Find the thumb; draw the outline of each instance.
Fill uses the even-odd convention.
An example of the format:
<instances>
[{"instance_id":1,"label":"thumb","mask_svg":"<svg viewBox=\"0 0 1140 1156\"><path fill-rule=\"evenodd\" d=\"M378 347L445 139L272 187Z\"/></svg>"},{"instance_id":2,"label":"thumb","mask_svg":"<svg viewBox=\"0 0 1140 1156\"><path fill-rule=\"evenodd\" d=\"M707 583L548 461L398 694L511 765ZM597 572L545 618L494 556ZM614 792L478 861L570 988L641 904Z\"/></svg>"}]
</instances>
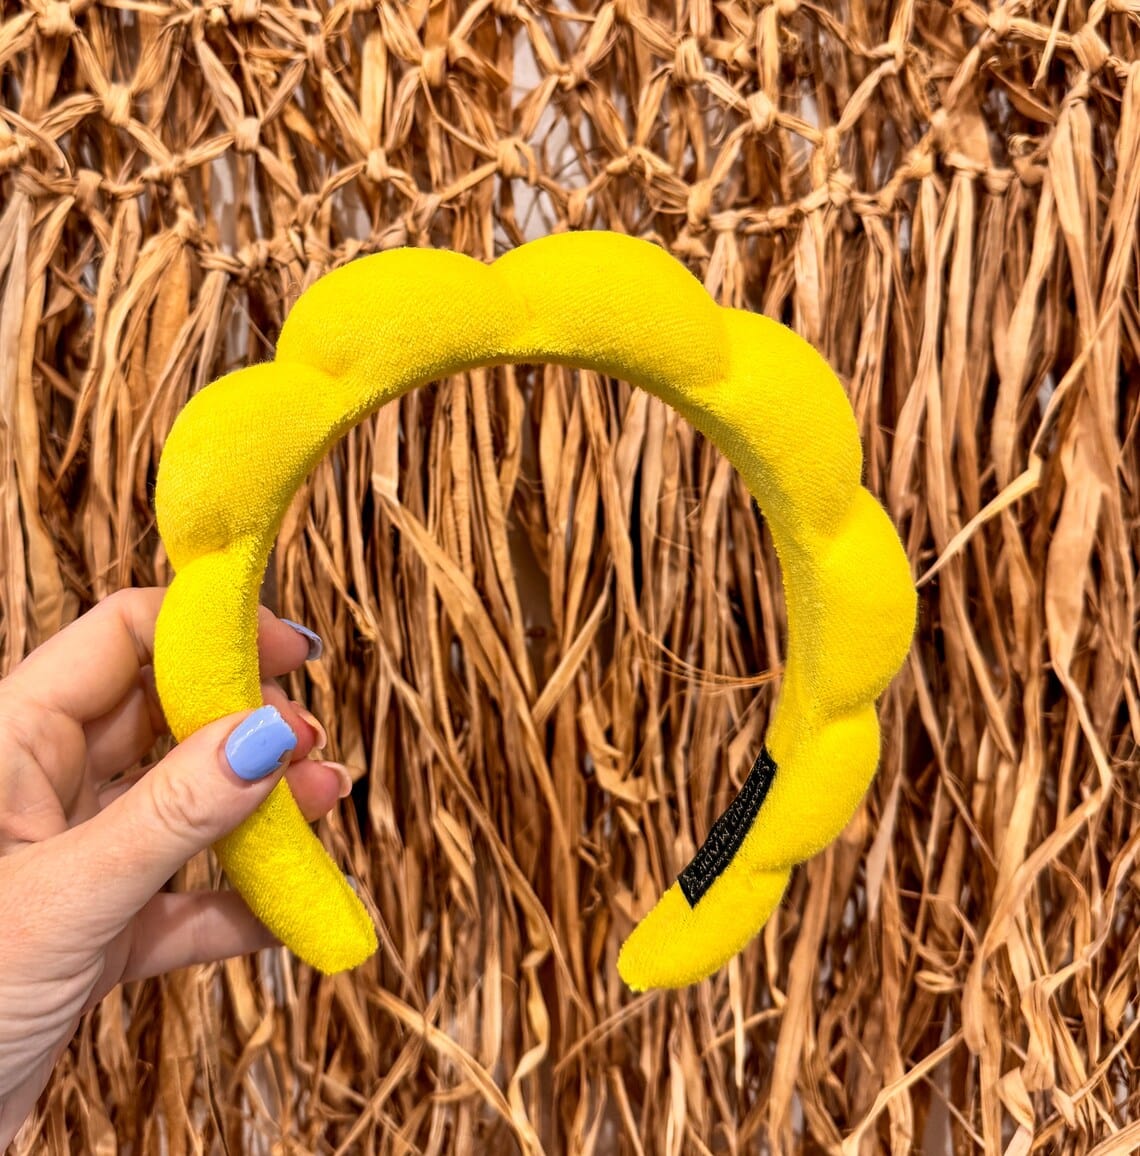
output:
<instances>
[{"instance_id":1,"label":"thumb","mask_svg":"<svg viewBox=\"0 0 1140 1156\"><path fill-rule=\"evenodd\" d=\"M69 890L77 901L75 918L94 933L116 934L184 864L246 820L272 792L299 739L276 707L265 706L253 711L229 716L199 729L95 817L51 841L63 853L67 841L67 877L73 882Z\"/></svg>"}]
</instances>

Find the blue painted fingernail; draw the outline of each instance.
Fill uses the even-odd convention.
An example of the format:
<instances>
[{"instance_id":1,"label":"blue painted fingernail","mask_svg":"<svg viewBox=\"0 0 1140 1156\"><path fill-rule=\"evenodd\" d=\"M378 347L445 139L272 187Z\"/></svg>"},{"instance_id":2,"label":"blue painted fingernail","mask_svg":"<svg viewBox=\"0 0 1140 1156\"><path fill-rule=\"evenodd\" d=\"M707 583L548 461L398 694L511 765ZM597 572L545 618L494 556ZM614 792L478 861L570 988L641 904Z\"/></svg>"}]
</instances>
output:
<instances>
[{"instance_id":1,"label":"blue painted fingernail","mask_svg":"<svg viewBox=\"0 0 1140 1156\"><path fill-rule=\"evenodd\" d=\"M297 745L297 737L278 711L273 706L263 706L254 712L235 728L226 741L225 756L233 772L244 781L257 781L267 776L281 766L285 758Z\"/></svg>"},{"instance_id":2,"label":"blue painted fingernail","mask_svg":"<svg viewBox=\"0 0 1140 1156\"><path fill-rule=\"evenodd\" d=\"M280 619L284 623L292 628L304 638L309 643L309 649L306 661L313 661L319 658L323 651L323 642L319 635L303 625L290 620Z\"/></svg>"}]
</instances>

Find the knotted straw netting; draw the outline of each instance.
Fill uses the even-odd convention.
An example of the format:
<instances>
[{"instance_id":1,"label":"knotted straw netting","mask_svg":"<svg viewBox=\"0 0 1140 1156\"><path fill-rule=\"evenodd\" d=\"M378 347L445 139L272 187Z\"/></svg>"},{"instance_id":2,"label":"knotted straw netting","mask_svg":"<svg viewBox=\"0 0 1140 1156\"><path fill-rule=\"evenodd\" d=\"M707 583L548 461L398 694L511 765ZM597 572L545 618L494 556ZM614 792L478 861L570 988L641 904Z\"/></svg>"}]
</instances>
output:
<instances>
[{"instance_id":1,"label":"knotted straw netting","mask_svg":"<svg viewBox=\"0 0 1140 1156\"><path fill-rule=\"evenodd\" d=\"M0 28L0 390L3 667L114 588L168 580L149 501L160 446L185 399L227 369L268 356L287 308L316 276L358 254L406 244L454 247L481 259L555 229L611 228L654 239L691 265L717 299L780 317L820 347L848 386L866 444L866 478L901 528L923 599L913 658L884 700L884 762L865 806L833 849L798 871L780 912L739 960L692 992L632 998L613 966L620 940L693 852L758 752L781 664L781 596L770 540L743 487L724 461L665 407L623 383L549 367L476 373L409 396L353 433L310 480L287 517L265 597L327 639L326 658L290 685L328 724L332 754L360 769L355 799L320 828L340 862L368 885L382 929L382 952L359 972L325 981L277 952L127 988L88 1017L16 1152L553 1152L1126 1153L1140 1146L1140 835L1137 547L1140 542L1138 203L1140 196L1140 3L979 4L681 0L271 3L260 0L4 0ZM217 877L202 860L180 882L201 887Z\"/></svg>"}]
</instances>

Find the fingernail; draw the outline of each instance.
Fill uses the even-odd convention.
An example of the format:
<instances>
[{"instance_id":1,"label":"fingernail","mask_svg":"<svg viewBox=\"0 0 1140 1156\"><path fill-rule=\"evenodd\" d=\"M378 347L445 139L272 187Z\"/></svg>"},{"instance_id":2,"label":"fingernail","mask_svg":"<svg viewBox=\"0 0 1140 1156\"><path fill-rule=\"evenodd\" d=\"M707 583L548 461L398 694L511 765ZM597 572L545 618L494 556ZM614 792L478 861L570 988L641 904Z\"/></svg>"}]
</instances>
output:
<instances>
[{"instance_id":1,"label":"fingernail","mask_svg":"<svg viewBox=\"0 0 1140 1156\"><path fill-rule=\"evenodd\" d=\"M304 721L316 731L316 739L309 757L313 758L313 753L321 751L327 745L328 739L327 733L319 720L305 708L299 708L299 712Z\"/></svg>"},{"instance_id":2,"label":"fingernail","mask_svg":"<svg viewBox=\"0 0 1140 1156\"><path fill-rule=\"evenodd\" d=\"M349 770L345 765L334 762L325 762L322 764L331 769L337 776L340 781L339 797L343 799L347 797L351 792L354 784L353 778Z\"/></svg>"},{"instance_id":3,"label":"fingernail","mask_svg":"<svg viewBox=\"0 0 1140 1156\"><path fill-rule=\"evenodd\" d=\"M273 706L263 706L254 712L235 728L225 743L225 757L233 772L241 779L252 782L266 777L282 765L286 757L297 745L297 737L278 711Z\"/></svg>"},{"instance_id":4,"label":"fingernail","mask_svg":"<svg viewBox=\"0 0 1140 1156\"><path fill-rule=\"evenodd\" d=\"M320 636L305 626L291 620L281 619L281 621L296 631L308 642L309 648L306 661L313 661L319 658L323 652L323 642Z\"/></svg>"}]
</instances>

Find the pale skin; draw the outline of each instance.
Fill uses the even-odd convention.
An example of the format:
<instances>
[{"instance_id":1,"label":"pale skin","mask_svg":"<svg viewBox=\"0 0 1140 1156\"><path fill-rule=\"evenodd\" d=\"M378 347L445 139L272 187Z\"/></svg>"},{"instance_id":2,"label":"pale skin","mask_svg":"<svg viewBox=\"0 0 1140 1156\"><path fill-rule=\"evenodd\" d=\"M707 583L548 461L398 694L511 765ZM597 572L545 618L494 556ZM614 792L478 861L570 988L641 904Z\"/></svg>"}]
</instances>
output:
<instances>
[{"instance_id":1,"label":"pale skin","mask_svg":"<svg viewBox=\"0 0 1140 1156\"><path fill-rule=\"evenodd\" d=\"M233 892L173 893L162 889L183 865L251 815L284 774L306 819L313 821L330 810L352 785L343 766L320 761L317 749L326 741L320 723L272 680L303 665L309 645L298 633L263 608L260 617L259 651L265 703L276 707L298 739L287 766L254 783L233 774L223 752L227 737L249 712L233 715L202 728L147 771L138 766L167 729L150 674L155 624L163 591L142 588L114 594L32 653L0 685L0 1064L0 1150L6 1148L38 1099L83 1015L119 983L256 951L277 942Z\"/></svg>"}]
</instances>

